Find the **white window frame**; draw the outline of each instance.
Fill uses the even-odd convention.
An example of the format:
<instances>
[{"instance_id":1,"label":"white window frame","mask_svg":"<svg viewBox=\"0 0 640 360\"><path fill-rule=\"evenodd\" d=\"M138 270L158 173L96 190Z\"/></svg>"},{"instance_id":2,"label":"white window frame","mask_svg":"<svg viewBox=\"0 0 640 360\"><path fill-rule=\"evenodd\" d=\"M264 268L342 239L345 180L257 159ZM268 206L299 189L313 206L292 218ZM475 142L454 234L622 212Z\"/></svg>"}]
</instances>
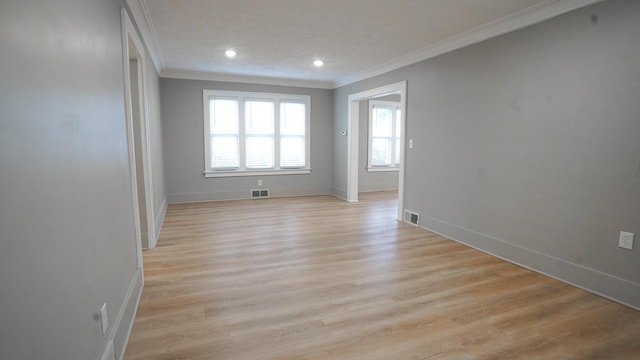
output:
<instances>
[{"instance_id":1,"label":"white window frame","mask_svg":"<svg viewBox=\"0 0 640 360\"><path fill-rule=\"evenodd\" d=\"M397 110L401 110L401 106L400 102L377 100L369 100L368 133L368 155L367 172L399 172L399 164L394 164L396 148L396 141L402 134L396 134L396 126L397 122L400 122L400 126L402 126L401 118L396 117ZM392 122L392 134L391 153L392 165L372 165L372 153L373 149L372 145L373 141L373 110L375 106L393 107L396 110L392 112L393 121Z\"/></svg>"},{"instance_id":2,"label":"white window frame","mask_svg":"<svg viewBox=\"0 0 640 360\"><path fill-rule=\"evenodd\" d=\"M233 91L203 89L204 148L204 175L208 178L223 177L277 175L284 175L307 174L311 173L310 153L311 147L311 124L310 117L311 99L310 95L286 94L255 92ZM210 117L209 101L211 97L233 98L239 100L239 120L240 124L239 135L239 146L240 166L236 169L212 169L210 154ZM247 169L244 145L245 135L244 131L245 111L245 100L261 99L274 101L274 167L266 169ZM305 167L280 167L280 103L288 101L305 103Z\"/></svg>"}]
</instances>

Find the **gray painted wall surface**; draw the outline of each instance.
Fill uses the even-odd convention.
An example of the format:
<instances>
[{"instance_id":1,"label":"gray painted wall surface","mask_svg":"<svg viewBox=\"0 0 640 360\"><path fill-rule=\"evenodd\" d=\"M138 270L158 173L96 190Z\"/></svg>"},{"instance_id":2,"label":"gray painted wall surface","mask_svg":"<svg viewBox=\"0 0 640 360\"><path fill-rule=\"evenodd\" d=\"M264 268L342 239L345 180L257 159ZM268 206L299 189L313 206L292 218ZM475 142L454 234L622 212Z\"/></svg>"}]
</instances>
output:
<instances>
[{"instance_id":1,"label":"gray painted wall surface","mask_svg":"<svg viewBox=\"0 0 640 360\"><path fill-rule=\"evenodd\" d=\"M371 172L367 171L368 161L368 151L369 111L369 101L360 101L360 119L359 130L360 134L359 139L359 152L358 165L359 169L358 182L358 192L364 192L394 190L398 190L398 172ZM399 96L389 96L378 100L393 101L399 101Z\"/></svg>"},{"instance_id":2,"label":"gray painted wall surface","mask_svg":"<svg viewBox=\"0 0 640 360\"><path fill-rule=\"evenodd\" d=\"M154 200L155 204L153 204L155 220L156 235L160 233L161 227L165 216L167 205L167 193L165 184L164 161L163 140L160 95L160 79L148 52L147 51L146 62L146 86L147 115L149 127L148 131L149 135L148 139L149 145L149 160L151 164L151 172Z\"/></svg>"},{"instance_id":3,"label":"gray painted wall surface","mask_svg":"<svg viewBox=\"0 0 640 360\"><path fill-rule=\"evenodd\" d=\"M0 167L0 237L0 359L99 359L108 341L101 333L99 309L106 301L111 333L119 311L126 307L125 296L136 275L136 250L131 186L124 111L124 93L120 11L125 1L91 0L62 0L58 1L14 1L2 3L0 14ZM132 323L133 317L123 319L120 325Z\"/></svg>"},{"instance_id":4,"label":"gray painted wall surface","mask_svg":"<svg viewBox=\"0 0 640 360\"><path fill-rule=\"evenodd\" d=\"M640 308L640 246L631 251L617 248L619 230L640 234L640 47L640 1L611 0L581 9L533 26L367 80L335 90L335 129L347 128L347 95L398 81L408 80L407 138L415 139L415 148L407 150L405 208L421 214L420 225L486 251ZM336 135L334 153L334 189L339 195L346 187L346 138Z\"/></svg>"},{"instance_id":5,"label":"gray painted wall surface","mask_svg":"<svg viewBox=\"0 0 640 360\"><path fill-rule=\"evenodd\" d=\"M271 197L322 194L331 193L332 165L331 158L333 125L332 121L333 99L331 90L259 85L205 81L170 79L162 78L161 83L164 147L165 145L165 163L168 198L170 203L235 199L249 199L251 189L270 189ZM275 93L305 94L311 96L311 162L312 172L308 175L286 175L219 178L204 178L203 121L203 89L270 92ZM257 179L263 179L263 187L257 186Z\"/></svg>"}]
</instances>

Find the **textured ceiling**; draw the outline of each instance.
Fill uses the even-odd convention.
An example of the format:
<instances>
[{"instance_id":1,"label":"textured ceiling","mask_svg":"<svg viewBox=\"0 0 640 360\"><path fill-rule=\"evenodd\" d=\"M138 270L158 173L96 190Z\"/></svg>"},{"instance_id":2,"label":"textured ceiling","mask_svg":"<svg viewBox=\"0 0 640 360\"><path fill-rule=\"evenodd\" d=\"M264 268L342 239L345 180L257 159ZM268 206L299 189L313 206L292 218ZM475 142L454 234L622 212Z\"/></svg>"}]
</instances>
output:
<instances>
[{"instance_id":1,"label":"textured ceiling","mask_svg":"<svg viewBox=\"0 0 640 360\"><path fill-rule=\"evenodd\" d=\"M183 0L138 0L155 46L161 74L198 74L211 77L215 75L274 78L338 84L351 76L394 61L476 30L524 15L534 10L570 0ZM232 59L225 58L224 51L228 48L236 49L238 55ZM325 66L316 69L311 62L317 58L324 60Z\"/></svg>"}]
</instances>

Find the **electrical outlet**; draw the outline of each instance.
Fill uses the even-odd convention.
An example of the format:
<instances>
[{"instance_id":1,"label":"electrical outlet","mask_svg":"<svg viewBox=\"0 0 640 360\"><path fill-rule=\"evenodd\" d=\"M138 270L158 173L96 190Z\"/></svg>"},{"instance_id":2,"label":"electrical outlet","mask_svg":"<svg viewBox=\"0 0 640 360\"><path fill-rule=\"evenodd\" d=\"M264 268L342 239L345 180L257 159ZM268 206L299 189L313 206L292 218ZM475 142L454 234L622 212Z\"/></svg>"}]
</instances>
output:
<instances>
[{"instance_id":1,"label":"electrical outlet","mask_svg":"<svg viewBox=\"0 0 640 360\"><path fill-rule=\"evenodd\" d=\"M262 179L258 179L258 186L262 186L263 182L262 183Z\"/></svg>"},{"instance_id":2,"label":"electrical outlet","mask_svg":"<svg viewBox=\"0 0 640 360\"><path fill-rule=\"evenodd\" d=\"M105 335L107 331L108 326L108 322L107 313L106 303L104 303L101 308L100 311L102 327L102 334Z\"/></svg>"},{"instance_id":3,"label":"electrical outlet","mask_svg":"<svg viewBox=\"0 0 640 360\"><path fill-rule=\"evenodd\" d=\"M633 244L634 234L632 233L625 232L621 231L620 233L619 242L619 247L631 250L633 249Z\"/></svg>"}]
</instances>

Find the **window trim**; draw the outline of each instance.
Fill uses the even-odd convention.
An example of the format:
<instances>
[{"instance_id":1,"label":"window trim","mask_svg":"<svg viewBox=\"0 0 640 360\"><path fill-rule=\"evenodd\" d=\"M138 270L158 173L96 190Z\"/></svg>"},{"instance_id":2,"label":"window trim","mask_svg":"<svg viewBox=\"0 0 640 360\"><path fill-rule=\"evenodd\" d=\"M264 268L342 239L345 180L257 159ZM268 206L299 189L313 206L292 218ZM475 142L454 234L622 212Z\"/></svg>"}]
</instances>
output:
<instances>
[{"instance_id":1,"label":"window trim","mask_svg":"<svg viewBox=\"0 0 640 360\"><path fill-rule=\"evenodd\" d=\"M401 102L377 100L373 99L369 101L368 108L368 117L367 121L368 127L368 142L367 149L368 153L367 172L399 172L400 166L393 163L390 165L372 165L372 147L373 133L372 129L373 115L373 110L376 105L381 106L392 107L396 110L392 112L393 116L392 131L391 157L392 161L395 160L395 148L396 142L401 135L402 134L395 134L396 130L396 125L401 119L396 116L397 112L401 106ZM403 126L401 122L399 126Z\"/></svg>"},{"instance_id":2,"label":"window trim","mask_svg":"<svg viewBox=\"0 0 640 360\"><path fill-rule=\"evenodd\" d=\"M208 178L223 177L279 175L311 174L311 123L310 119L311 99L309 95L256 92L203 89L203 102L204 176ZM215 170L211 168L210 139L210 122L209 101L211 97L222 97L238 99L239 113L239 167L235 169L223 169ZM245 110L245 100L260 99L274 101L274 167L262 169L247 169L244 145L246 136L244 132ZM282 167L280 163L280 104L287 101L305 103L305 167Z\"/></svg>"}]
</instances>

